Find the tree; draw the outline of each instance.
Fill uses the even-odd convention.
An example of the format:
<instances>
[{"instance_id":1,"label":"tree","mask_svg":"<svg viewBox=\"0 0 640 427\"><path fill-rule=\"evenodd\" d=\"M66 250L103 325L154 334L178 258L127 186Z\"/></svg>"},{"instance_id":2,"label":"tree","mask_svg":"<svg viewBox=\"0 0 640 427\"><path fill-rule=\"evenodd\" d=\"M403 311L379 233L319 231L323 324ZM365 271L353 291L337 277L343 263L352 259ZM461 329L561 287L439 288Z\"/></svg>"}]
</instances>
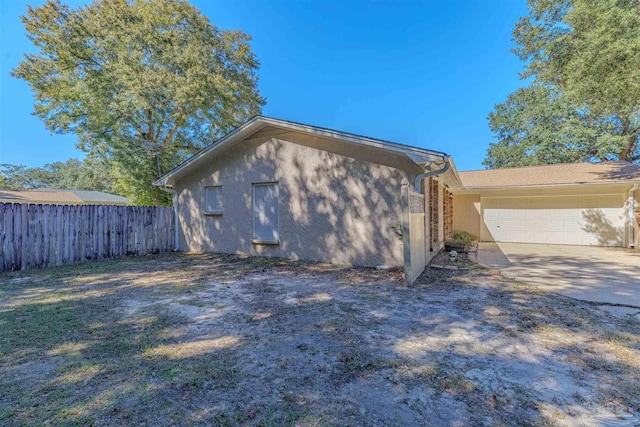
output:
<instances>
[{"instance_id":1,"label":"tree","mask_svg":"<svg viewBox=\"0 0 640 427\"><path fill-rule=\"evenodd\" d=\"M85 160L69 159L65 162L55 162L42 167L28 168L22 165L0 164L0 189L23 190L41 188L92 190L110 192L119 192L111 186L113 182L110 166L104 162L93 158L86 158Z\"/></svg>"},{"instance_id":2,"label":"tree","mask_svg":"<svg viewBox=\"0 0 640 427\"><path fill-rule=\"evenodd\" d=\"M517 91L503 104L498 105L488 120L499 141L491 145L484 164L489 166L503 163L493 156L499 153L506 157L504 147L509 146L511 153L515 153L513 146L519 141L536 142L543 153L554 154L545 148L557 144L563 147L561 160L583 161L598 158L602 160L615 159L638 162L640 158L640 76L637 71L640 67L640 7L637 0L528 0L528 14L519 20L514 30L515 52L526 64L522 78L533 77L536 85L553 88L554 94L553 103L560 111L549 107L545 96L527 97ZM574 127L567 133L549 132L548 122L553 116L545 116L547 120L533 120L528 126L519 128L531 137L508 141L501 138L512 122L517 126L510 132L516 134L522 118L538 110L559 115L555 118L564 123L570 117L583 119L580 126ZM519 148L523 156L522 163L560 161L554 155L541 157L535 154L533 159L526 158L539 151L530 145ZM514 97L527 101L521 105L525 112L504 107L512 102ZM494 126L492 116L503 116L503 125ZM580 137L583 131L589 131L586 139ZM545 125L541 130L537 128L540 122ZM510 110L514 117L507 119Z\"/></svg>"},{"instance_id":3,"label":"tree","mask_svg":"<svg viewBox=\"0 0 640 427\"><path fill-rule=\"evenodd\" d=\"M489 125L499 141L490 145L483 164L490 168L542 165L546 164L582 162L598 159L604 161L617 159L616 154L626 142L620 122L605 116L596 116L587 108L578 108L555 87L534 84L510 94L505 102L497 105L489 117Z\"/></svg>"},{"instance_id":4,"label":"tree","mask_svg":"<svg viewBox=\"0 0 640 427\"><path fill-rule=\"evenodd\" d=\"M46 172L39 168L27 168L26 166L22 165L0 164L1 188L3 189L16 190L22 190L39 188L44 187L49 187L49 177Z\"/></svg>"},{"instance_id":5,"label":"tree","mask_svg":"<svg viewBox=\"0 0 640 427\"><path fill-rule=\"evenodd\" d=\"M117 172L115 186L138 204L169 204L169 195L151 185L152 181L193 153L255 114L259 114L264 101L257 89L257 61L249 46L250 37L241 32L220 30L188 2L181 0L100 0L88 6L72 9L58 1L48 0L42 7L30 8L22 19L30 38L39 50L38 54L28 54L13 72L13 76L26 80L31 86L35 99L35 112L51 131L78 135L78 146L98 159L109 162Z\"/></svg>"}]
</instances>

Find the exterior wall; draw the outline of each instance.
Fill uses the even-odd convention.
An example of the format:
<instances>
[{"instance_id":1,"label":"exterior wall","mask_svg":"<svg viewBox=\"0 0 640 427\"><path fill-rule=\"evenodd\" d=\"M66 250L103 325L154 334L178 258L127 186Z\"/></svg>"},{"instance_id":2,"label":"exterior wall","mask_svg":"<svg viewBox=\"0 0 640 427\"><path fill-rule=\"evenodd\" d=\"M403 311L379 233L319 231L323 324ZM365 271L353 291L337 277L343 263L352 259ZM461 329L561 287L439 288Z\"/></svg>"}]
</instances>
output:
<instances>
[{"instance_id":1,"label":"exterior wall","mask_svg":"<svg viewBox=\"0 0 640 427\"><path fill-rule=\"evenodd\" d=\"M411 182L416 171L401 167L409 159L385 155L387 163L395 164L399 167L384 166L333 152L321 150L317 138L298 138L294 134L275 138L253 138L243 142L234 149L219 156L207 167L196 170L177 182L180 228L179 246L181 250L261 255L369 266L381 264L402 265L404 260L402 242L396 230L402 222L401 199L401 179L407 177ZM279 227L280 243L276 245L252 244L252 183L279 182ZM204 187L222 185L223 215L204 215ZM374 159L376 153L361 153L361 158L369 155ZM338 144L333 151L342 149Z\"/></svg>"},{"instance_id":2,"label":"exterior wall","mask_svg":"<svg viewBox=\"0 0 640 427\"><path fill-rule=\"evenodd\" d=\"M430 231L431 243L430 248L433 255L437 254L444 246L445 234L445 219L444 196L445 190L441 182L437 178L431 177L429 179L429 203Z\"/></svg>"},{"instance_id":3,"label":"exterior wall","mask_svg":"<svg viewBox=\"0 0 640 427\"><path fill-rule=\"evenodd\" d=\"M442 183L438 180L438 202L437 209L438 213L437 232L437 240L434 246L434 250L437 252L444 248L445 233L444 232L444 189Z\"/></svg>"},{"instance_id":4,"label":"exterior wall","mask_svg":"<svg viewBox=\"0 0 640 427\"><path fill-rule=\"evenodd\" d=\"M444 240L451 239L453 234L453 206L452 193L445 189L444 189L443 193L444 230Z\"/></svg>"},{"instance_id":5,"label":"exterior wall","mask_svg":"<svg viewBox=\"0 0 640 427\"><path fill-rule=\"evenodd\" d=\"M453 229L456 231L466 231L480 237L480 225L481 221L480 210L480 196L472 194L456 194L453 198L453 203L454 207L453 212Z\"/></svg>"}]
</instances>

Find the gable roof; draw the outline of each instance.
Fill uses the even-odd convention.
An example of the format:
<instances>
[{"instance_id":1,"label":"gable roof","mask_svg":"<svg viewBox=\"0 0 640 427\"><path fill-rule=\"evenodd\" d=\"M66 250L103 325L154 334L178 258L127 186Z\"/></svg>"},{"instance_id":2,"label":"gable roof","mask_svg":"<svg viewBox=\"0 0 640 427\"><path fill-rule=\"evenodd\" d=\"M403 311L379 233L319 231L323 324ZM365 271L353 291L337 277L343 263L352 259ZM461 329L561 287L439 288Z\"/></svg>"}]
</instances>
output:
<instances>
[{"instance_id":1,"label":"gable roof","mask_svg":"<svg viewBox=\"0 0 640 427\"><path fill-rule=\"evenodd\" d=\"M465 189L501 188L550 185L608 184L619 183L640 182L640 167L626 161L609 161L611 162L558 164L539 166L467 171L458 172Z\"/></svg>"},{"instance_id":2,"label":"gable roof","mask_svg":"<svg viewBox=\"0 0 640 427\"><path fill-rule=\"evenodd\" d=\"M56 204L106 204L125 205L131 202L129 199L121 196L97 191L85 190L70 190L43 188L32 190L18 191L0 190L0 202L9 203Z\"/></svg>"},{"instance_id":3,"label":"gable roof","mask_svg":"<svg viewBox=\"0 0 640 427\"><path fill-rule=\"evenodd\" d=\"M248 121L194 155L153 183L157 186L172 185L175 180L184 175L196 167L204 163L223 148L243 140L267 126L293 131L296 131L312 135L341 141L346 143L359 145L373 149L405 155L417 164L442 160L447 154L442 152L425 149L340 131L263 116L255 116Z\"/></svg>"}]
</instances>

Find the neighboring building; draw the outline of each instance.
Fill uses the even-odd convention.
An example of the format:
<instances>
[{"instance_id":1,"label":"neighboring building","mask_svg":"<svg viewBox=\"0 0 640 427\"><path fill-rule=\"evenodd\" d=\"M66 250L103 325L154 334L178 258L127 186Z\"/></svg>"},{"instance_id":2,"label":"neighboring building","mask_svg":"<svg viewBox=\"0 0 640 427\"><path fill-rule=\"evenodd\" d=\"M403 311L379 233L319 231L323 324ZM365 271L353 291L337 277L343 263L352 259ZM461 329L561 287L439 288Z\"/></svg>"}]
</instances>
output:
<instances>
[{"instance_id":1,"label":"neighboring building","mask_svg":"<svg viewBox=\"0 0 640 427\"><path fill-rule=\"evenodd\" d=\"M552 165L459 172L464 188L454 194L454 228L473 232L483 241L611 246L640 246L640 232L636 219L640 197L640 191L633 191L634 185L640 183L640 167L627 162L613 162L561 164Z\"/></svg>"},{"instance_id":2,"label":"neighboring building","mask_svg":"<svg viewBox=\"0 0 640 427\"><path fill-rule=\"evenodd\" d=\"M0 190L0 203L50 204L73 205L83 204L102 205L126 205L130 203L129 199L121 196L97 191L83 190L70 190L41 188L41 189L18 191Z\"/></svg>"},{"instance_id":3,"label":"neighboring building","mask_svg":"<svg viewBox=\"0 0 640 427\"><path fill-rule=\"evenodd\" d=\"M180 250L252 254L367 266L383 265L402 265L404 261L404 244L399 234L403 224L401 183L404 178L412 183L429 165L442 163L448 156L443 153L276 119L257 116L195 156L154 183L175 192L174 200L178 215L179 233L177 237ZM430 184L439 206L431 217L438 226L430 240L428 225L422 237L435 254L444 242L444 185L453 185L455 168L451 173Z\"/></svg>"}]
</instances>

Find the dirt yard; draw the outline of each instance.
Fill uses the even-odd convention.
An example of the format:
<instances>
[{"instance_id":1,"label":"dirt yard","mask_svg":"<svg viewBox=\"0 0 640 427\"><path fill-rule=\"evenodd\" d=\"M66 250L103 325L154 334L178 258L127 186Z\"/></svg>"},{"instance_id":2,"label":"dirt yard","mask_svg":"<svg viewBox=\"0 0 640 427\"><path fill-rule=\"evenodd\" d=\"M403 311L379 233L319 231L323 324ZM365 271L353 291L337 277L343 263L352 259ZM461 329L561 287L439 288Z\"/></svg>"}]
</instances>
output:
<instances>
[{"instance_id":1,"label":"dirt yard","mask_svg":"<svg viewBox=\"0 0 640 427\"><path fill-rule=\"evenodd\" d=\"M514 283L483 270L428 270L412 289L402 285L400 272L341 268L320 264L232 256L167 254L0 275L0 425L72 425L363 426L640 425L640 319L636 316L617 317L590 305Z\"/></svg>"}]
</instances>

